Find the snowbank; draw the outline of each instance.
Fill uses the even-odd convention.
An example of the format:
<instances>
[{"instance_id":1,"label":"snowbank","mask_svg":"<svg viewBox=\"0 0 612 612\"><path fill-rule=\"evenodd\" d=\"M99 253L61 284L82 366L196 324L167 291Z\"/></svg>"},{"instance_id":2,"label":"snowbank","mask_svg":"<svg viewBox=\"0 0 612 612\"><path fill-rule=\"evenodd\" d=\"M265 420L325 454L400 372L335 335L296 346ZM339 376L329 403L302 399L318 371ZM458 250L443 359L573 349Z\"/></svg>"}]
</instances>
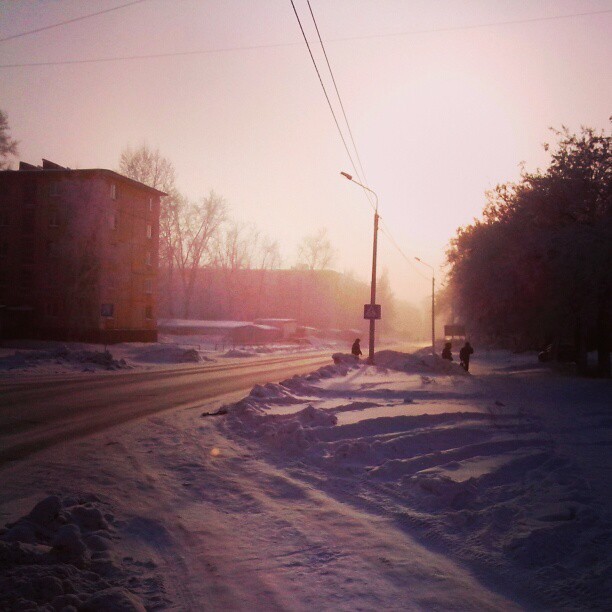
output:
<instances>
[{"instance_id":1,"label":"snowbank","mask_svg":"<svg viewBox=\"0 0 612 612\"><path fill-rule=\"evenodd\" d=\"M119 610L127 612L144 612L145 604L137 592L143 592L143 583L135 569L128 566L129 559L121 559L114 545L118 538L115 517L104 509L102 503L94 496L90 495L79 498L50 496L38 502L28 514L0 531L0 608L7 611L38 610L75 610L86 611Z\"/></svg>"},{"instance_id":2,"label":"snowbank","mask_svg":"<svg viewBox=\"0 0 612 612\"><path fill-rule=\"evenodd\" d=\"M160 335L160 341L156 343L120 343L106 347L94 344L24 340L3 342L0 348L0 379L19 379L22 375L47 376L87 373L123 371L127 369L148 369L185 364L195 364L205 362L214 362L220 358L255 358L269 354L280 354L301 353L320 350L326 345L308 346L299 346L294 343L278 343L267 345L236 347L227 350L225 341L205 336L182 336Z\"/></svg>"},{"instance_id":3,"label":"snowbank","mask_svg":"<svg viewBox=\"0 0 612 612\"><path fill-rule=\"evenodd\" d=\"M560 609L579 607L605 609L612 599L612 528L610 501L594 493L593 475L575 455L583 449L577 435L594 419L576 414L568 445L555 434L557 413L534 414L512 395L503 402L489 395L491 388L464 371L458 364L427 355L380 351L375 367L356 362L352 355L334 354L335 365L273 385L254 388L248 397L226 408L225 432L256 441L285 466L300 465L300 471L310 482L313 473L325 474L326 489L345 501L395 519L398 524L426 542L434 543L487 579L493 580L535 605ZM600 423L605 438L595 444L609 444L610 419ZM347 477L352 484L347 495Z\"/></svg>"},{"instance_id":4,"label":"snowbank","mask_svg":"<svg viewBox=\"0 0 612 612\"><path fill-rule=\"evenodd\" d=\"M124 359L114 359L112 354L107 350L102 351L83 348L71 348L65 345L53 347L52 348L26 351L22 350L0 357L0 370L24 370L28 371L47 368L51 367L60 371L64 369L85 371L90 372L98 370L118 370L131 368Z\"/></svg>"},{"instance_id":5,"label":"snowbank","mask_svg":"<svg viewBox=\"0 0 612 612\"><path fill-rule=\"evenodd\" d=\"M609 492L609 449L612 444L611 381L572 379L532 365L531 356L477 355L471 375L424 352L411 355L381 350L375 367L342 355L335 364L279 382L257 385L239 401L221 406L221 399L202 406L162 413L54 448L3 468L0 491L0 516L11 523L0 532L0 610L202 610L334 609L339 610L607 610L612 599L612 502ZM72 494L84 490L95 490L96 496ZM33 501L51 495L31 509Z\"/></svg>"}]
</instances>

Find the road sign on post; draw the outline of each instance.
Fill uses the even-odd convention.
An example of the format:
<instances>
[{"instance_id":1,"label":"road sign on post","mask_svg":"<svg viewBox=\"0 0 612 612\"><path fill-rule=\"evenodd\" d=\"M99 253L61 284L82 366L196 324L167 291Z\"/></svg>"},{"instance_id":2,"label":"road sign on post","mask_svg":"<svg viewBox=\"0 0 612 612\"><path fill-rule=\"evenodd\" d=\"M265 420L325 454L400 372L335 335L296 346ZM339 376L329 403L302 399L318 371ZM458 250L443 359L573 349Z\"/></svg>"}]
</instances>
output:
<instances>
[{"instance_id":1,"label":"road sign on post","mask_svg":"<svg viewBox=\"0 0 612 612\"><path fill-rule=\"evenodd\" d=\"M465 326L460 324L450 324L444 326L444 332L445 336L452 336L450 337L459 336L466 336Z\"/></svg>"},{"instance_id":2,"label":"road sign on post","mask_svg":"<svg viewBox=\"0 0 612 612\"><path fill-rule=\"evenodd\" d=\"M364 319L375 320L381 319L381 305L377 304L364 304Z\"/></svg>"}]
</instances>

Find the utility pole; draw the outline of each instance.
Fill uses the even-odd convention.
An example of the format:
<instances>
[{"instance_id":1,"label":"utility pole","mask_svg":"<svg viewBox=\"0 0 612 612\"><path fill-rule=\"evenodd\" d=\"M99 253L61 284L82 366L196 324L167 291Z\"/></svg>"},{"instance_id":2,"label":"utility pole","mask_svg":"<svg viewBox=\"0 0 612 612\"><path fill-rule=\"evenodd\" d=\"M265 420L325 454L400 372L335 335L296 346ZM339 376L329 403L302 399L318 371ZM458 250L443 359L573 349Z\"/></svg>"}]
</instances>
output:
<instances>
[{"instance_id":1,"label":"utility pole","mask_svg":"<svg viewBox=\"0 0 612 612\"><path fill-rule=\"evenodd\" d=\"M435 290L435 272L434 267L423 261L419 257L415 257L415 260L428 267L432 270L432 279L431 302L431 327L432 349L432 355L436 356L435 355Z\"/></svg>"},{"instance_id":2,"label":"utility pole","mask_svg":"<svg viewBox=\"0 0 612 612\"><path fill-rule=\"evenodd\" d=\"M374 217L373 253L372 262L371 293L371 299L370 304L373 310L376 304L376 279L377 257L377 240L379 217L376 206ZM368 364L374 364L375 334L375 319L370 317L369 342Z\"/></svg>"},{"instance_id":3,"label":"utility pole","mask_svg":"<svg viewBox=\"0 0 612 612\"><path fill-rule=\"evenodd\" d=\"M369 349L367 363L373 365L375 362L374 358L375 350L375 322L376 318L380 318L380 310L376 304L376 276L377 254L377 239L379 218L378 211L378 196L372 189L353 179L351 175L345 172L339 173L350 181L358 185L375 196L374 219L373 251L372 262L371 294L370 311L365 318L369 318ZM375 311L377 311L378 315L374 315Z\"/></svg>"},{"instance_id":4,"label":"utility pole","mask_svg":"<svg viewBox=\"0 0 612 612\"><path fill-rule=\"evenodd\" d=\"M432 338L432 355L436 356L435 355L435 275L432 274L432 287L431 306L431 310L432 314L431 318Z\"/></svg>"}]
</instances>

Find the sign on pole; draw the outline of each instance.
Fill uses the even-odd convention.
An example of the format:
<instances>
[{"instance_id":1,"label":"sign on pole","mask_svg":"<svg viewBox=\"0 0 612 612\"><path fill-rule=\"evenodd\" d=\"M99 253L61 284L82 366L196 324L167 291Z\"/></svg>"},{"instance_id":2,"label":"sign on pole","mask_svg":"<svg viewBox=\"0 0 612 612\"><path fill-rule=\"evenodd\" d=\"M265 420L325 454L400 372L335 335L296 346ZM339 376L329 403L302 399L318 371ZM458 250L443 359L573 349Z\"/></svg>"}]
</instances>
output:
<instances>
[{"instance_id":1,"label":"sign on pole","mask_svg":"<svg viewBox=\"0 0 612 612\"><path fill-rule=\"evenodd\" d=\"M465 326L458 324L452 324L450 325L444 325L444 332L445 336L452 336L450 337L459 336L466 336L465 330Z\"/></svg>"},{"instance_id":2,"label":"sign on pole","mask_svg":"<svg viewBox=\"0 0 612 612\"><path fill-rule=\"evenodd\" d=\"M381 305L377 304L364 304L364 319L368 319L373 320L381 319Z\"/></svg>"}]
</instances>

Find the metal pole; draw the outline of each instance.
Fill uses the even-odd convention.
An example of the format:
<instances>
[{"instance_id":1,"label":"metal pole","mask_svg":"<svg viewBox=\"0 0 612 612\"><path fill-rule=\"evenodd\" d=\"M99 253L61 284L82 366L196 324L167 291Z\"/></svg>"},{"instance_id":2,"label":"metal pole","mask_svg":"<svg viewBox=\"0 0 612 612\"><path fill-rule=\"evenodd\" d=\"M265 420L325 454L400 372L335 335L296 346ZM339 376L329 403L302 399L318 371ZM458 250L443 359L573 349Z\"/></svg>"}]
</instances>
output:
<instances>
[{"instance_id":1,"label":"metal pole","mask_svg":"<svg viewBox=\"0 0 612 612\"><path fill-rule=\"evenodd\" d=\"M430 268L432 272L432 294L431 298L432 324L432 355L435 356L435 292L435 268L418 257L415 257L415 260L424 265Z\"/></svg>"},{"instance_id":2,"label":"metal pole","mask_svg":"<svg viewBox=\"0 0 612 612\"><path fill-rule=\"evenodd\" d=\"M376 303L376 271L377 249L377 238L379 217L378 212L378 196L372 189L353 179L351 175L345 172L339 173L350 181L353 182L374 195L375 199L375 204L373 248L372 268L371 291L371 301L370 303L373 307ZM375 332L375 319L370 319L369 342L369 352L367 362L369 364L374 364Z\"/></svg>"},{"instance_id":3,"label":"metal pole","mask_svg":"<svg viewBox=\"0 0 612 612\"><path fill-rule=\"evenodd\" d=\"M432 355L436 356L435 355L435 296L435 277L436 276L432 275L432 296L431 300L432 318Z\"/></svg>"},{"instance_id":4,"label":"metal pole","mask_svg":"<svg viewBox=\"0 0 612 612\"><path fill-rule=\"evenodd\" d=\"M373 248L372 267L371 290L371 304L373 307L376 303L376 276L377 254L377 237L379 216L376 209L374 216L374 225ZM369 340L369 351L367 363L374 365L375 334L375 319L370 319Z\"/></svg>"}]
</instances>

